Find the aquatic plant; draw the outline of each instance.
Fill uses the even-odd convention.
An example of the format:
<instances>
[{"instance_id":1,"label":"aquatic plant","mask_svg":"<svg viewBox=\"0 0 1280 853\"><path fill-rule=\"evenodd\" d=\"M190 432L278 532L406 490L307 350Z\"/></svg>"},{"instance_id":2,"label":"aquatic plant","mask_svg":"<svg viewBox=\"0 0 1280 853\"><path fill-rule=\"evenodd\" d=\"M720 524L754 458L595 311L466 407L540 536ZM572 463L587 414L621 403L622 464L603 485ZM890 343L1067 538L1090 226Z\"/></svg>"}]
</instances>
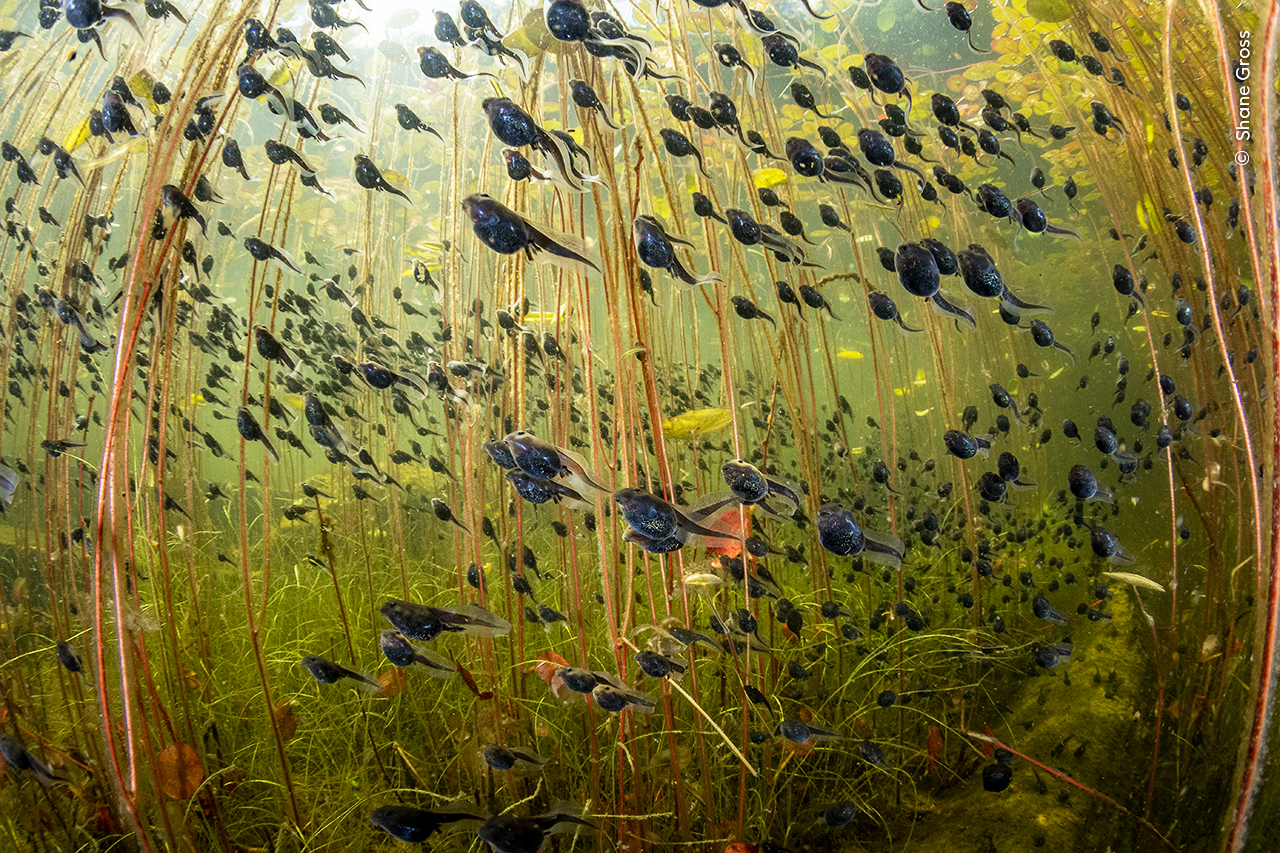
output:
<instances>
[{"instance_id":1,"label":"aquatic plant","mask_svg":"<svg viewBox=\"0 0 1280 853\"><path fill-rule=\"evenodd\" d=\"M1280 595L1277 223L1274 7L1014 0L1010 4L830 3L496 4L387 11L356 2L63 3L0 5L5 348L0 348L1 836L12 849L367 849L400 841L534 851L551 835L564 846L703 847L1053 845L1066 849L1264 849L1280 805L1265 759L1273 744Z\"/></svg>"}]
</instances>

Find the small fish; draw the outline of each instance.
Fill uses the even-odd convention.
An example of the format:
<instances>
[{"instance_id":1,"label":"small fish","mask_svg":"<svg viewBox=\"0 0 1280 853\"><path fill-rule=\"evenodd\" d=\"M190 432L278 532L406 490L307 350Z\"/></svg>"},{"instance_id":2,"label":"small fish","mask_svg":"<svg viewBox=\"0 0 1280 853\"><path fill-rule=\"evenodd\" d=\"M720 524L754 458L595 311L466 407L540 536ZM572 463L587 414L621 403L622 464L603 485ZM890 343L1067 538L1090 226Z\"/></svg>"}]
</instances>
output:
<instances>
[{"instance_id":1,"label":"small fish","mask_svg":"<svg viewBox=\"0 0 1280 853\"><path fill-rule=\"evenodd\" d=\"M319 109L320 118L327 124L331 125L344 124L348 125L358 133L364 133L349 116L332 104L327 102L319 105Z\"/></svg>"},{"instance_id":2,"label":"small fish","mask_svg":"<svg viewBox=\"0 0 1280 853\"><path fill-rule=\"evenodd\" d=\"M688 243L678 238L673 238L657 220L649 216L638 216L633 223L633 238L636 251L642 263L655 269L665 269L687 289L717 282L721 280L719 275L714 272L699 278L687 270L676 254L672 242Z\"/></svg>"},{"instance_id":3,"label":"small fish","mask_svg":"<svg viewBox=\"0 0 1280 853\"><path fill-rule=\"evenodd\" d=\"M753 465L740 459L723 463L721 470L722 475L734 497L745 505L758 505L775 514L781 514L764 502L771 497L778 497L790 504L790 515L794 515L802 502L794 489L780 481L768 477Z\"/></svg>"},{"instance_id":4,"label":"small fish","mask_svg":"<svg viewBox=\"0 0 1280 853\"><path fill-rule=\"evenodd\" d=\"M1036 617L1051 623L1061 625L1069 624L1066 616L1053 607L1043 593L1038 593L1032 602L1032 610Z\"/></svg>"},{"instance_id":5,"label":"small fish","mask_svg":"<svg viewBox=\"0 0 1280 853\"><path fill-rule=\"evenodd\" d=\"M249 236L244 238L243 244L252 257L257 261L265 263L270 262L275 263L285 270L302 275L302 270L298 268L290 256L283 250L277 248L254 236Z\"/></svg>"},{"instance_id":6,"label":"small fish","mask_svg":"<svg viewBox=\"0 0 1280 853\"><path fill-rule=\"evenodd\" d=\"M564 474L570 475L570 485L578 481L597 491L607 491L606 487L599 483L597 475L588 468L585 459L576 453L553 445L524 430L519 430L507 435L503 440L516 466L528 476L543 480L552 480Z\"/></svg>"},{"instance_id":7,"label":"small fish","mask_svg":"<svg viewBox=\"0 0 1280 853\"><path fill-rule=\"evenodd\" d=\"M1031 647L1033 658L1038 665L1047 669L1055 667L1064 660L1069 660L1074 646L1067 641L1052 645L1046 645L1035 643ZM1008 782L1004 781L998 788L990 786L986 770L984 770L984 787L990 791L997 791L1007 787ZM998 764L992 766L999 767L1004 766Z\"/></svg>"},{"instance_id":8,"label":"small fish","mask_svg":"<svg viewBox=\"0 0 1280 853\"><path fill-rule=\"evenodd\" d=\"M0 733L0 754L8 765L19 771L26 770L32 771L38 778L49 781L63 781L51 771L52 770L30 753L18 738L8 733Z\"/></svg>"},{"instance_id":9,"label":"small fish","mask_svg":"<svg viewBox=\"0 0 1280 853\"><path fill-rule=\"evenodd\" d=\"M82 443L75 443L63 440L47 439L41 441L40 445L51 458L58 458L70 449L85 447L86 445Z\"/></svg>"},{"instance_id":10,"label":"small fish","mask_svg":"<svg viewBox=\"0 0 1280 853\"><path fill-rule=\"evenodd\" d=\"M799 287L799 294L805 304L816 310L821 310L825 309L828 313L832 320L839 321L839 318L835 316L831 305L819 291L810 285L806 284Z\"/></svg>"},{"instance_id":11,"label":"small fish","mask_svg":"<svg viewBox=\"0 0 1280 853\"><path fill-rule=\"evenodd\" d=\"M382 690L382 685L358 673L326 659L315 655L305 655L300 660L300 664L318 681L323 684L333 684L345 678L353 679L375 690Z\"/></svg>"},{"instance_id":12,"label":"small fish","mask_svg":"<svg viewBox=\"0 0 1280 853\"><path fill-rule=\"evenodd\" d=\"M545 759L533 752L522 748L511 748L493 744L487 744L482 751L482 756L488 766L496 770L504 771L513 769L519 764L535 768L540 767L546 763Z\"/></svg>"},{"instance_id":13,"label":"small fish","mask_svg":"<svg viewBox=\"0 0 1280 853\"><path fill-rule=\"evenodd\" d=\"M408 639L431 641L444 632L458 632L484 638L503 636L510 632L511 623L476 605L470 604L455 608L439 608L398 600L390 599L381 606L380 613Z\"/></svg>"},{"instance_id":14,"label":"small fish","mask_svg":"<svg viewBox=\"0 0 1280 853\"><path fill-rule=\"evenodd\" d=\"M686 671L686 667L666 656L652 651L642 650L635 654L635 659L641 670L651 677L660 678L667 677L673 673L682 674Z\"/></svg>"},{"instance_id":15,"label":"small fish","mask_svg":"<svg viewBox=\"0 0 1280 853\"><path fill-rule=\"evenodd\" d=\"M294 163L305 173L315 174L316 170L293 148L268 138L264 144L264 148L269 160L276 165L283 165L290 162Z\"/></svg>"},{"instance_id":16,"label":"small fish","mask_svg":"<svg viewBox=\"0 0 1280 853\"><path fill-rule=\"evenodd\" d=\"M397 114L397 120L401 127L407 130L419 132L430 132L443 142L443 137L433 128L428 125L404 103L399 103L394 106Z\"/></svg>"},{"instance_id":17,"label":"small fish","mask_svg":"<svg viewBox=\"0 0 1280 853\"><path fill-rule=\"evenodd\" d=\"M488 76L497 80L496 75L489 72L478 72L471 75L461 71L452 65L441 51L433 47L425 46L418 47L419 67L424 76L430 79L444 79L463 80L481 76Z\"/></svg>"},{"instance_id":18,"label":"small fish","mask_svg":"<svg viewBox=\"0 0 1280 853\"><path fill-rule=\"evenodd\" d=\"M359 26L367 32L368 28L363 23L356 21L347 21L339 17L332 5L325 0L310 0L310 16L313 23L321 29L336 28L345 28L353 26Z\"/></svg>"},{"instance_id":19,"label":"small fish","mask_svg":"<svg viewBox=\"0 0 1280 853\"><path fill-rule=\"evenodd\" d=\"M399 841L414 844L423 844L447 825L472 821L482 821L482 817L460 810L456 812L427 810L404 805L394 804L382 806L374 810L369 818L371 824Z\"/></svg>"},{"instance_id":20,"label":"small fish","mask_svg":"<svg viewBox=\"0 0 1280 853\"><path fill-rule=\"evenodd\" d=\"M56 645L57 654L59 661L67 671L74 673L83 673L83 668L81 660L78 654L71 644L65 640L59 640Z\"/></svg>"},{"instance_id":21,"label":"small fish","mask_svg":"<svg viewBox=\"0 0 1280 853\"><path fill-rule=\"evenodd\" d=\"M462 207L469 216L476 236L488 247L499 254L512 254L523 251L530 260L538 259L571 268L584 266L599 272L600 260L580 239L531 222L485 194L474 194L463 200Z\"/></svg>"},{"instance_id":22,"label":"small fish","mask_svg":"<svg viewBox=\"0 0 1280 853\"><path fill-rule=\"evenodd\" d=\"M705 527L692 517L659 496L634 488L626 488L614 493L613 498L619 506L626 521L640 535L657 542L676 536L678 531L713 538L724 538L722 532ZM724 506L734 498L726 498L719 506Z\"/></svg>"},{"instance_id":23,"label":"small fish","mask_svg":"<svg viewBox=\"0 0 1280 853\"><path fill-rule=\"evenodd\" d=\"M237 410L236 422L238 431L245 440L250 442L257 441L261 442L277 463L281 458L279 454L263 432L258 422L249 409L241 405Z\"/></svg>"},{"instance_id":24,"label":"small fish","mask_svg":"<svg viewBox=\"0 0 1280 853\"><path fill-rule=\"evenodd\" d=\"M365 155L357 153L354 157L356 182L363 188L379 191L389 192L401 197L412 206L412 202L407 194L391 185L384 177L379 169L370 158Z\"/></svg>"},{"instance_id":25,"label":"small fish","mask_svg":"<svg viewBox=\"0 0 1280 853\"><path fill-rule=\"evenodd\" d=\"M1017 406L1016 402L1008 392L998 383L993 383L989 386L992 396L992 401L999 408L1011 410L1016 420L1020 423L1024 423Z\"/></svg>"},{"instance_id":26,"label":"small fish","mask_svg":"<svg viewBox=\"0 0 1280 853\"><path fill-rule=\"evenodd\" d=\"M887 565L893 568L900 568L905 554L905 544L895 536L867 531L855 522L853 514L838 503L832 502L823 505L819 510L817 524L820 544L828 551L838 556L861 556L870 561Z\"/></svg>"},{"instance_id":27,"label":"small fish","mask_svg":"<svg viewBox=\"0 0 1280 853\"><path fill-rule=\"evenodd\" d=\"M430 670L432 675L439 677L447 677L457 671L456 666L445 658L433 652L419 650L412 646L404 635L394 629L385 629L380 635L380 645L384 654L391 663L398 667L408 667L416 663L420 664Z\"/></svg>"},{"instance_id":28,"label":"small fish","mask_svg":"<svg viewBox=\"0 0 1280 853\"><path fill-rule=\"evenodd\" d=\"M512 814L504 814L489 818L477 829L477 836L496 853L537 853L542 847L548 834L555 832L577 832L583 827L594 830L594 825L566 810L558 809L535 817L522 817Z\"/></svg>"},{"instance_id":29,"label":"small fish","mask_svg":"<svg viewBox=\"0 0 1280 853\"><path fill-rule=\"evenodd\" d=\"M432 510L437 519L446 522L452 523L469 534L469 529L456 518L451 509L446 502L439 498L432 497L431 502Z\"/></svg>"},{"instance_id":30,"label":"small fish","mask_svg":"<svg viewBox=\"0 0 1280 853\"><path fill-rule=\"evenodd\" d=\"M776 329L777 323L773 318L744 296L737 295L732 297L731 299L735 312L740 317L747 320L756 319L763 319L768 320Z\"/></svg>"}]
</instances>

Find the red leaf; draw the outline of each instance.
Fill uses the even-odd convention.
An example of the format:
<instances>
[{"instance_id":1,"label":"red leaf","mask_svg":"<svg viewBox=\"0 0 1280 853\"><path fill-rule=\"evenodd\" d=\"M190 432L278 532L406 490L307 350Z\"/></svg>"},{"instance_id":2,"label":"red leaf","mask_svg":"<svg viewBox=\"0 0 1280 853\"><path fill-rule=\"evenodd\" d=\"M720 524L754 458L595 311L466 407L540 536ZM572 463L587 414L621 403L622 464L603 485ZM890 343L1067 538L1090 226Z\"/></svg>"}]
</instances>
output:
<instances>
[{"instance_id":1,"label":"red leaf","mask_svg":"<svg viewBox=\"0 0 1280 853\"><path fill-rule=\"evenodd\" d=\"M943 747L943 742L938 727L934 725L929 725L928 728L926 744L928 757L926 768L926 774L932 770L941 755Z\"/></svg>"},{"instance_id":2,"label":"red leaf","mask_svg":"<svg viewBox=\"0 0 1280 853\"><path fill-rule=\"evenodd\" d=\"M458 671L464 682L477 698L482 701L486 701L493 698L494 694L490 691L481 691L478 687L474 678L466 667L454 658L453 661L456 666Z\"/></svg>"}]
</instances>

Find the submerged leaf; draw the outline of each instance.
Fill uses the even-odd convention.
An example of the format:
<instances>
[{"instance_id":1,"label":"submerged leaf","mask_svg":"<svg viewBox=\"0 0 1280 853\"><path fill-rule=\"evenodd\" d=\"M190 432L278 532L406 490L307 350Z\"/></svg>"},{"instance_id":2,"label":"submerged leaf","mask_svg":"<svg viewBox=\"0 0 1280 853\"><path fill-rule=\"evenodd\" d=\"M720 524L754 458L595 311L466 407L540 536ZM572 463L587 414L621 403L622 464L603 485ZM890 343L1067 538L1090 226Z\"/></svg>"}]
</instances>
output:
<instances>
[{"instance_id":1,"label":"submerged leaf","mask_svg":"<svg viewBox=\"0 0 1280 853\"><path fill-rule=\"evenodd\" d=\"M1155 591L1166 592L1165 588L1160 584L1145 577L1134 573L1103 571L1101 574L1119 581L1131 584L1135 586Z\"/></svg>"},{"instance_id":2,"label":"submerged leaf","mask_svg":"<svg viewBox=\"0 0 1280 853\"><path fill-rule=\"evenodd\" d=\"M715 408L694 410L663 420L662 425L665 436L670 439L687 440L719 430L729 425L732 421L732 413L727 409Z\"/></svg>"},{"instance_id":3,"label":"submerged leaf","mask_svg":"<svg viewBox=\"0 0 1280 853\"><path fill-rule=\"evenodd\" d=\"M158 786L163 793L174 799L188 799L196 793L204 779L205 772L195 748L183 743L177 743L166 748L157 756L155 770Z\"/></svg>"},{"instance_id":4,"label":"submerged leaf","mask_svg":"<svg viewBox=\"0 0 1280 853\"><path fill-rule=\"evenodd\" d=\"M766 167L757 170L753 176L756 187L761 188L768 188L787 181L787 174L780 169L773 167Z\"/></svg>"}]
</instances>

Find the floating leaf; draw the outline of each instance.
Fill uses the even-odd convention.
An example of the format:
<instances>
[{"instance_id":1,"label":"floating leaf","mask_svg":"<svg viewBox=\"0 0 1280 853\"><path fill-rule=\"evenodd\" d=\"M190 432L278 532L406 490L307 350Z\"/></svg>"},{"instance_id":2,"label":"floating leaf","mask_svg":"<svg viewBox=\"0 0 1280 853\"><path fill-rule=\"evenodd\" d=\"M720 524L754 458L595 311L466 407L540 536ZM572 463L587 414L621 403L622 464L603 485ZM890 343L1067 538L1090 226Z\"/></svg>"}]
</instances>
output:
<instances>
[{"instance_id":1,"label":"floating leaf","mask_svg":"<svg viewBox=\"0 0 1280 853\"><path fill-rule=\"evenodd\" d=\"M205 772L195 748L183 743L177 743L166 748L157 757L155 769L158 786L163 793L174 799L188 799L196 793L204 779Z\"/></svg>"},{"instance_id":2,"label":"floating leaf","mask_svg":"<svg viewBox=\"0 0 1280 853\"><path fill-rule=\"evenodd\" d=\"M841 346L838 349L836 354L837 358L853 360L863 359L865 357L861 352Z\"/></svg>"},{"instance_id":3,"label":"floating leaf","mask_svg":"<svg viewBox=\"0 0 1280 853\"><path fill-rule=\"evenodd\" d=\"M728 409L714 408L708 409L692 410L663 421L662 426L667 439L690 440L695 436L701 436L722 429L732 423L732 414Z\"/></svg>"},{"instance_id":4,"label":"floating leaf","mask_svg":"<svg viewBox=\"0 0 1280 853\"><path fill-rule=\"evenodd\" d=\"M761 188L767 188L787 181L787 174L780 169L773 167L766 167L758 170L754 173L753 178L756 187Z\"/></svg>"}]
</instances>

